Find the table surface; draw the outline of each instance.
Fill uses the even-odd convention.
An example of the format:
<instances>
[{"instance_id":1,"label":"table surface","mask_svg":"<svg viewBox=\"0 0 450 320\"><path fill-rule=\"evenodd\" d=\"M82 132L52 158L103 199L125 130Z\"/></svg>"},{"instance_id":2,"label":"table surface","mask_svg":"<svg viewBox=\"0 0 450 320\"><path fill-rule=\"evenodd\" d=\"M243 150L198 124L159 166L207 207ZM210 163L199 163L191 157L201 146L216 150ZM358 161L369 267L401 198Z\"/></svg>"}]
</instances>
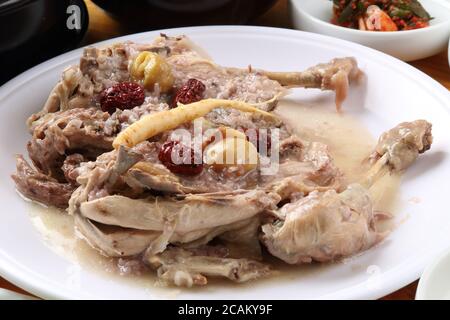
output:
<instances>
[{"instance_id":1,"label":"table surface","mask_svg":"<svg viewBox=\"0 0 450 320\"><path fill-rule=\"evenodd\" d=\"M86 0L90 17L90 23L89 28L82 45L85 45L111 38L131 33L133 31L122 25L103 11L89 0ZM424 72L436 80L448 89L450 89L450 71L447 58L447 52L442 52L441 54L425 59L413 62L410 64ZM287 14L287 0L279 0L275 6L264 15L251 23L257 25L290 28L292 27ZM410 299L414 299L417 286L417 280L407 286L383 298L384 299L400 299L405 300ZM21 293L27 293L0 277L0 288L6 288Z\"/></svg>"}]
</instances>

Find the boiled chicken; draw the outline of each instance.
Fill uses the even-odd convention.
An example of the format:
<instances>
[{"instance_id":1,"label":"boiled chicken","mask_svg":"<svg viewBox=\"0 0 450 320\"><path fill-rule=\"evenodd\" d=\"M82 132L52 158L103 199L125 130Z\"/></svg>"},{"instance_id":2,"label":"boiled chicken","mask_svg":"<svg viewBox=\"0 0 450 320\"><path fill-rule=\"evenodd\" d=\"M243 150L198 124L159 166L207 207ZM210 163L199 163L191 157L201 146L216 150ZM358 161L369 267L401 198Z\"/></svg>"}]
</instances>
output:
<instances>
[{"instance_id":1,"label":"boiled chicken","mask_svg":"<svg viewBox=\"0 0 450 320\"><path fill-rule=\"evenodd\" d=\"M188 287L207 284L210 277L221 277L237 282L245 282L272 274L271 268L262 262L266 257L262 244L270 254L290 264L331 261L366 250L388 235L377 230L376 221L386 216L378 214L372 203L369 189L383 174L405 170L424 152L429 149L432 142L431 124L423 120L402 123L381 136L375 149L365 162L370 168L364 180L348 185L344 183L343 174L335 164L328 146L322 142L301 140L284 119L274 110L279 99L292 87L335 91L335 104L339 111L351 82L356 82L362 74L354 58L337 58L299 72L275 72L249 68L234 68L217 65L185 36L173 37L162 35L151 44L119 43L103 48L86 48L78 65L67 67L41 110L26 121L31 135L27 148L31 164L18 155L16 173L12 176L19 192L26 197L46 205L64 208L74 218L76 234L105 256L155 270L162 283ZM196 160L187 163L175 161L174 155L183 160ZM238 141L246 152L238 154ZM225 164L218 160L233 159Z\"/></svg>"}]
</instances>

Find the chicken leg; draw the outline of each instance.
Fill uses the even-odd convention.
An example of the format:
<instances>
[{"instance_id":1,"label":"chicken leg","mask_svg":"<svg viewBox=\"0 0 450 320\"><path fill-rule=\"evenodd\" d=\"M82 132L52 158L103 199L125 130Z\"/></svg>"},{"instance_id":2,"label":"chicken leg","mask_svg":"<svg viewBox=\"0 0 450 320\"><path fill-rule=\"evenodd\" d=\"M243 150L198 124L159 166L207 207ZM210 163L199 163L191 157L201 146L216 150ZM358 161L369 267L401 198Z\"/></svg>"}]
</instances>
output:
<instances>
[{"instance_id":1,"label":"chicken leg","mask_svg":"<svg viewBox=\"0 0 450 320\"><path fill-rule=\"evenodd\" d=\"M335 100L337 110L341 111L342 102L346 99L350 82L359 78L362 73L358 67L355 59L350 57L338 58L332 60L328 63L323 63L309 68L302 72L280 72L260 71L260 73L266 76L270 79L278 82L283 86L290 87L313 88L317 88L323 90L334 90L336 95Z\"/></svg>"},{"instance_id":2,"label":"chicken leg","mask_svg":"<svg viewBox=\"0 0 450 320\"><path fill-rule=\"evenodd\" d=\"M371 157L373 164L364 180L358 184L351 184L341 193L331 190L324 192L315 191L296 201L285 205L275 212L276 219L272 222L262 226L262 240L271 254L291 264L296 264L315 261L321 262L330 261L351 255L369 248L384 238L388 234L377 232L375 225L377 218L368 189L382 176L389 171L402 171L412 164L419 154L429 149L432 141L431 130L431 124L423 120L418 120L413 122L403 123L383 134Z\"/></svg>"}]
</instances>

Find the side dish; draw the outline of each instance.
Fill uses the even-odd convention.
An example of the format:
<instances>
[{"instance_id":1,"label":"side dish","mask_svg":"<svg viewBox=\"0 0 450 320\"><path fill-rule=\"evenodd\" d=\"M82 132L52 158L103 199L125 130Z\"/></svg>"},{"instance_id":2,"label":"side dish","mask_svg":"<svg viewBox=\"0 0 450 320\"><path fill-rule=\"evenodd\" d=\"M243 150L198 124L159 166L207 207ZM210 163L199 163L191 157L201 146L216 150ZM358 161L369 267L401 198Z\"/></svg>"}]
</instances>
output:
<instances>
[{"instance_id":1,"label":"side dish","mask_svg":"<svg viewBox=\"0 0 450 320\"><path fill-rule=\"evenodd\" d=\"M332 23L345 27L362 30L371 31L399 31L416 29L428 27L431 17L427 11L423 7L418 0L333 0L333 16Z\"/></svg>"},{"instance_id":2,"label":"side dish","mask_svg":"<svg viewBox=\"0 0 450 320\"><path fill-rule=\"evenodd\" d=\"M268 254L287 264L336 261L368 249L383 240L389 232L378 229L377 221L391 216L376 209L370 191L385 174L403 172L432 145L431 124L424 120L401 123L383 133L361 165L367 172L364 178L351 180L337 167L326 143L301 138L276 111L278 100L294 87L335 91L336 110L340 112L349 88L362 74L355 59L350 57L336 58L301 71L277 72L248 68L223 67L216 64L185 36L171 37L163 34L150 44L123 42L102 48L86 47L78 65L66 68L42 109L28 118L27 125L31 136L27 149L31 163L21 155L17 156L17 168L12 177L21 195L44 205L61 208L72 217L78 234L100 253L123 263L124 259L156 273L162 283L179 286L207 285L209 277L221 277L237 282L244 282L274 274Z\"/></svg>"}]
</instances>

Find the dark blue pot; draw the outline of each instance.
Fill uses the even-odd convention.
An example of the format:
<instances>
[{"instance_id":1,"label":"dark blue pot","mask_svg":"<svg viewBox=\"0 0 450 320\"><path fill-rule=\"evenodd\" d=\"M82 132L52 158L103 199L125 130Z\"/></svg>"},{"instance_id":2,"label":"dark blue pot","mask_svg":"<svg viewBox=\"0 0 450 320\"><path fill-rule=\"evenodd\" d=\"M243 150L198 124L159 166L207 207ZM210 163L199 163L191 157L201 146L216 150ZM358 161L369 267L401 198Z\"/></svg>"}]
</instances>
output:
<instances>
[{"instance_id":1,"label":"dark blue pot","mask_svg":"<svg viewBox=\"0 0 450 320\"><path fill-rule=\"evenodd\" d=\"M259 16L270 8L277 0L135 0L131 1L115 0L92 0L98 5L116 17L127 22L127 27L135 31L173 27L203 25L236 24L244 24Z\"/></svg>"},{"instance_id":2,"label":"dark blue pot","mask_svg":"<svg viewBox=\"0 0 450 320\"><path fill-rule=\"evenodd\" d=\"M86 6L82 0L0 0L0 84L23 71L49 58L76 47L83 37L87 29L89 20Z\"/></svg>"}]
</instances>

